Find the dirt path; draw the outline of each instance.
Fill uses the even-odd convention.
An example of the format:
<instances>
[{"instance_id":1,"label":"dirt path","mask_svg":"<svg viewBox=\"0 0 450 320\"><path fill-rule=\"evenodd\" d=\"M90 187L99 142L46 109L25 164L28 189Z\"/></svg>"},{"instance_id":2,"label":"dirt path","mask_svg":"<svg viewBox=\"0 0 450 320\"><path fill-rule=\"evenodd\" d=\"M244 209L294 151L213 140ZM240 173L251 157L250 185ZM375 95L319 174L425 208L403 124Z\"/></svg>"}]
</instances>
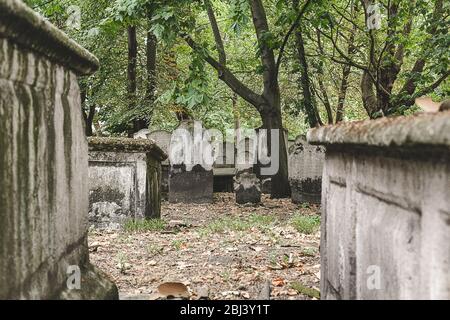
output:
<instances>
[{"instance_id":1,"label":"dirt path","mask_svg":"<svg viewBox=\"0 0 450 320\"><path fill-rule=\"evenodd\" d=\"M264 298L263 289L269 281L271 285L271 299L310 299L316 295L319 284L319 255L318 206L300 206L292 204L289 200L274 200L264 197L262 205L254 206L235 205L233 194L215 194L214 204L194 205L163 203L163 223L128 224L126 230L119 232L91 231L89 237L91 262L108 274L118 285L121 297L137 296L150 299L154 298L158 285L164 282L178 281L187 285L191 294L191 299L197 299L209 292L209 299L253 299Z\"/></svg>"}]
</instances>

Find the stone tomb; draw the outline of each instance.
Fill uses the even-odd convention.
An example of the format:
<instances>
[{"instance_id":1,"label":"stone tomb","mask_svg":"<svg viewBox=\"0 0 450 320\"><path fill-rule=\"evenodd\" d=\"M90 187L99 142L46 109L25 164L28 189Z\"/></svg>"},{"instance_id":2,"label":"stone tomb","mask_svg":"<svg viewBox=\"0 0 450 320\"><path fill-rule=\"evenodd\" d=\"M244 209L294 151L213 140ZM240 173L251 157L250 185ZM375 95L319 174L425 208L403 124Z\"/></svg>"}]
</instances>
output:
<instances>
[{"instance_id":1,"label":"stone tomb","mask_svg":"<svg viewBox=\"0 0 450 320\"><path fill-rule=\"evenodd\" d=\"M114 138L95 138L89 138L89 195L90 199L89 210L89 219L91 224L99 228L118 229L127 219L159 218L161 198L160 192L161 178L161 161L165 160L167 156L152 140L144 139Z\"/></svg>"},{"instance_id":2,"label":"stone tomb","mask_svg":"<svg viewBox=\"0 0 450 320\"><path fill-rule=\"evenodd\" d=\"M314 203L320 203L321 199L322 174L325 155L325 150L323 147L309 144L304 136L298 136L295 142L289 149L288 161L289 167L289 178L291 190L291 198L294 203L301 203L305 202Z\"/></svg>"},{"instance_id":3,"label":"stone tomb","mask_svg":"<svg viewBox=\"0 0 450 320\"><path fill-rule=\"evenodd\" d=\"M81 111L80 94L77 76L92 74L98 67L98 60L51 24L27 7L21 0L0 0L0 230L0 299L118 299L117 287L90 263L87 241L88 219L88 151Z\"/></svg>"},{"instance_id":4,"label":"stone tomb","mask_svg":"<svg viewBox=\"0 0 450 320\"><path fill-rule=\"evenodd\" d=\"M308 142L327 146L323 176L322 223L320 252L321 260L321 299L450 299L450 111L433 114L423 114L406 117L392 117L366 121L348 123L311 130L308 134Z\"/></svg>"}]
</instances>

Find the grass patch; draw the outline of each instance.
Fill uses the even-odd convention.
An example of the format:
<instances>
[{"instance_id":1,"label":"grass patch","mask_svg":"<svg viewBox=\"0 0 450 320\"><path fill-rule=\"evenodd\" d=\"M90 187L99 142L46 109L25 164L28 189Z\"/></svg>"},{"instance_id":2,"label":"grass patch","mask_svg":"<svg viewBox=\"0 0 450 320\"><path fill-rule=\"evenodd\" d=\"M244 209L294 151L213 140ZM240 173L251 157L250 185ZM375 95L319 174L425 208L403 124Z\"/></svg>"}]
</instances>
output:
<instances>
[{"instance_id":1,"label":"grass patch","mask_svg":"<svg viewBox=\"0 0 450 320\"><path fill-rule=\"evenodd\" d=\"M307 287L297 282L295 282L291 284L291 288L297 291L297 292L310 297L320 299L320 292L317 290L316 289Z\"/></svg>"},{"instance_id":2,"label":"grass patch","mask_svg":"<svg viewBox=\"0 0 450 320\"><path fill-rule=\"evenodd\" d=\"M152 244L151 244L147 246L146 249L147 254L152 255L150 256L155 256L163 253L164 248L160 246Z\"/></svg>"},{"instance_id":3,"label":"grass patch","mask_svg":"<svg viewBox=\"0 0 450 320\"><path fill-rule=\"evenodd\" d=\"M205 236L214 233L223 233L227 231L247 231L253 228L267 229L274 225L276 221L276 217L272 215L266 215L252 214L247 217L226 217L218 219L203 227L199 229L200 235Z\"/></svg>"},{"instance_id":4,"label":"grass patch","mask_svg":"<svg viewBox=\"0 0 450 320\"><path fill-rule=\"evenodd\" d=\"M181 249L183 245L183 241L181 240L173 240L171 244L174 249L178 251L181 250Z\"/></svg>"},{"instance_id":5,"label":"grass patch","mask_svg":"<svg viewBox=\"0 0 450 320\"><path fill-rule=\"evenodd\" d=\"M320 223L320 216L318 215L311 215L313 216L306 215L302 215L298 214L292 218L292 224L297 231L304 234L311 234L315 232L319 229Z\"/></svg>"},{"instance_id":6,"label":"grass patch","mask_svg":"<svg viewBox=\"0 0 450 320\"><path fill-rule=\"evenodd\" d=\"M124 230L127 232L139 233L143 232L152 231L161 231L165 229L166 225L165 221L164 221L160 219L143 219L141 220L129 220L125 222L124 226Z\"/></svg>"},{"instance_id":7,"label":"grass patch","mask_svg":"<svg viewBox=\"0 0 450 320\"><path fill-rule=\"evenodd\" d=\"M314 257L317 253L317 249L310 247L306 248L305 247L302 251L302 255L305 256L309 256Z\"/></svg>"}]
</instances>

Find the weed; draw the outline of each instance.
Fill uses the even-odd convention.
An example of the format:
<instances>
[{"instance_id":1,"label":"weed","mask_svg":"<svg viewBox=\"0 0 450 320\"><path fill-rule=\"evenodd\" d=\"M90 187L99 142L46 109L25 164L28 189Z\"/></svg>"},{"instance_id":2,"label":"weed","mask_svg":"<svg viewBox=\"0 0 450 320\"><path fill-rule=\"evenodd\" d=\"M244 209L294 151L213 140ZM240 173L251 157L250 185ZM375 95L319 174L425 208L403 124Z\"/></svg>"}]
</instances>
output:
<instances>
[{"instance_id":1,"label":"weed","mask_svg":"<svg viewBox=\"0 0 450 320\"><path fill-rule=\"evenodd\" d=\"M320 225L320 216L316 215L304 215L296 214L292 219L292 224L297 231L304 234L311 234L317 231Z\"/></svg>"},{"instance_id":2,"label":"weed","mask_svg":"<svg viewBox=\"0 0 450 320\"><path fill-rule=\"evenodd\" d=\"M124 230L128 232L136 232L138 233L150 231L161 231L165 229L166 225L165 221L164 221L160 219L143 219L141 220L130 220L126 221L124 226Z\"/></svg>"},{"instance_id":3,"label":"weed","mask_svg":"<svg viewBox=\"0 0 450 320\"><path fill-rule=\"evenodd\" d=\"M291 284L291 288L297 291L297 292L310 297L320 299L320 292L317 290L316 289L307 287L297 282L295 282Z\"/></svg>"}]
</instances>

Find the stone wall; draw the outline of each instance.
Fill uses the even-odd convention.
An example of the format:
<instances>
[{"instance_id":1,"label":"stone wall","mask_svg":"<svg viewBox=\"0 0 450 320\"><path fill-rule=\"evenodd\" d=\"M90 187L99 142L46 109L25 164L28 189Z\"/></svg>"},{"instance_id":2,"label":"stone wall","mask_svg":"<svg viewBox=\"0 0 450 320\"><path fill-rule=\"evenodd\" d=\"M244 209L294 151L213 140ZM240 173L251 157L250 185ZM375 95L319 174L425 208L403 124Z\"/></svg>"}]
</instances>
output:
<instances>
[{"instance_id":1,"label":"stone wall","mask_svg":"<svg viewBox=\"0 0 450 320\"><path fill-rule=\"evenodd\" d=\"M44 299L71 298L76 299L117 298L117 288L89 263L87 243L88 204L87 181L87 145L84 132L77 75L85 75L97 70L98 60L18 0L0 0L0 249L0 299ZM78 266L81 272L81 289L68 290L68 266Z\"/></svg>"},{"instance_id":2,"label":"stone wall","mask_svg":"<svg viewBox=\"0 0 450 320\"><path fill-rule=\"evenodd\" d=\"M165 160L167 156L152 140L144 139L112 138L97 138L89 138L89 217L90 223L99 228L118 229L127 219L160 218L161 190L161 161Z\"/></svg>"},{"instance_id":3,"label":"stone wall","mask_svg":"<svg viewBox=\"0 0 450 320\"><path fill-rule=\"evenodd\" d=\"M290 146L288 155L289 173L289 178L291 189L291 198L294 203L301 203L305 202L314 203L320 203L321 199L322 173L325 155L325 151L323 147L311 145L306 141L306 137L302 136L298 136L294 143Z\"/></svg>"},{"instance_id":4,"label":"stone wall","mask_svg":"<svg viewBox=\"0 0 450 320\"><path fill-rule=\"evenodd\" d=\"M436 114L424 114L410 117L384 118L379 120L344 124L311 130L308 134L308 142L327 146L323 178L321 250L321 295L323 299L450 299L450 111Z\"/></svg>"}]
</instances>

